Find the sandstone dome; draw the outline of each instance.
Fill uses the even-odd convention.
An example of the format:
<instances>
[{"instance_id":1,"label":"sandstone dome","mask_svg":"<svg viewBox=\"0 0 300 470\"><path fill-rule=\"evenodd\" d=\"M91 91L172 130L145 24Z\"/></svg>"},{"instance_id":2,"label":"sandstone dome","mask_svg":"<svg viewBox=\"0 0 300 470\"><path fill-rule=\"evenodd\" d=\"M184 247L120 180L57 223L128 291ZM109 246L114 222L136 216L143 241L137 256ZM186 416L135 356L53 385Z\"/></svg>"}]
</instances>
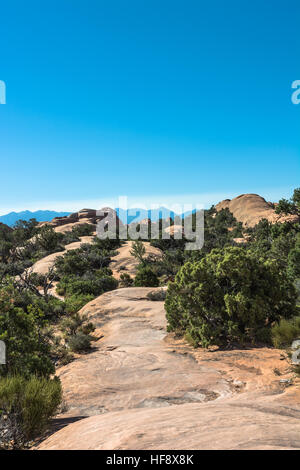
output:
<instances>
[{"instance_id":1,"label":"sandstone dome","mask_svg":"<svg viewBox=\"0 0 300 470\"><path fill-rule=\"evenodd\" d=\"M217 204L215 207L217 211L228 208L237 220L238 222L242 222L245 227L254 227L260 220L265 218L271 223L282 223L287 221L296 222L299 218L294 215L286 215L276 214L275 209L275 204L268 202L262 197L257 194L243 194L231 200L226 199Z\"/></svg>"}]
</instances>

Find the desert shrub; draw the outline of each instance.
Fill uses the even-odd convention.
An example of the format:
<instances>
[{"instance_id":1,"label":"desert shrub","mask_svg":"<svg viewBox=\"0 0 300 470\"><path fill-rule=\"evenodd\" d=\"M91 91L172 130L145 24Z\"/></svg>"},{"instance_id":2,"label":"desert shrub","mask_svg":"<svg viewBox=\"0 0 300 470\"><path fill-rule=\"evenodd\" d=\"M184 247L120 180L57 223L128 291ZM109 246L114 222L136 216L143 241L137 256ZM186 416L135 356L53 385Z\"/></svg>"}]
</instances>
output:
<instances>
[{"instance_id":1,"label":"desert shrub","mask_svg":"<svg viewBox=\"0 0 300 470\"><path fill-rule=\"evenodd\" d=\"M108 239L110 238L102 239L96 237L94 241L94 245L93 245L96 250L100 250L112 253L111 252L115 251L118 248L122 246L122 241L117 238L115 239Z\"/></svg>"},{"instance_id":2,"label":"desert shrub","mask_svg":"<svg viewBox=\"0 0 300 470\"><path fill-rule=\"evenodd\" d=\"M138 240L134 242L133 241L132 248L129 253L141 263L143 264L144 263L144 259L146 252L145 246L141 240Z\"/></svg>"},{"instance_id":3,"label":"desert shrub","mask_svg":"<svg viewBox=\"0 0 300 470\"><path fill-rule=\"evenodd\" d=\"M45 252L49 253L53 252L58 251L63 248L62 242L63 238L63 234L55 232L55 231L52 226L46 225L42 227L41 228L37 236L37 243Z\"/></svg>"},{"instance_id":4,"label":"desert shrub","mask_svg":"<svg viewBox=\"0 0 300 470\"><path fill-rule=\"evenodd\" d=\"M281 213L286 214L294 214L299 215L300 209L300 188L296 188L293 193L293 195L289 200L283 199L279 200L279 202L276 208L276 213L281 214Z\"/></svg>"},{"instance_id":5,"label":"desert shrub","mask_svg":"<svg viewBox=\"0 0 300 470\"><path fill-rule=\"evenodd\" d=\"M65 310L67 314L73 314L77 312L85 305L89 302L94 299L94 295L71 295L71 296L65 298Z\"/></svg>"},{"instance_id":6,"label":"desert shrub","mask_svg":"<svg viewBox=\"0 0 300 470\"><path fill-rule=\"evenodd\" d=\"M178 272L173 283L169 283L165 306L167 314L168 326L168 331L174 331L187 336L195 346L200 345L205 347L211 344L220 345L235 342L249 341L270 340L270 329L273 322L278 321L282 318L291 318L296 313L296 297L295 288L286 275L275 262L264 262L242 248L234 247L228 247L221 250L214 250L201 260L197 262L187 262Z\"/></svg>"},{"instance_id":7,"label":"desert shrub","mask_svg":"<svg viewBox=\"0 0 300 470\"><path fill-rule=\"evenodd\" d=\"M81 315L77 312L71 316L67 317L61 321L60 328L64 334L66 338L73 335L78 334L76 333L81 332L85 334L89 334L95 330L94 325L90 322L88 322L88 317L85 315Z\"/></svg>"},{"instance_id":8,"label":"desert shrub","mask_svg":"<svg viewBox=\"0 0 300 470\"><path fill-rule=\"evenodd\" d=\"M91 224L79 224L81 225L74 226L72 229L73 234L77 237L90 236L94 233L95 229L95 225Z\"/></svg>"},{"instance_id":9,"label":"desert shrub","mask_svg":"<svg viewBox=\"0 0 300 470\"><path fill-rule=\"evenodd\" d=\"M150 241L150 245L159 249L165 252L169 250L179 250L183 251L185 247L186 241L186 239L175 239L174 236L170 236L170 238L168 239L164 239L160 238L158 239L153 239Z\"/></svg>"},{"instance_id":10,"label":"desert shrub","mask_svg":"<svg viewBox=\"0 0 300 470\"><path fill-rule=\"evenodd\" d=\"M276 348L290 347L294 340L300 338L300 317L295 317L289 320L285 319L281 319L279 323L275 324L272 328L271 334L273 343Z\"/></svg>"},{"instance_id":11,"label":"desert shrub","mask_svg":"<svg viewBox=\"0 0 300 470\"><path fill-rule=\"evenodd\" d=\"M91 346L91 340L90 336L85 334L81 332L80 332L75 335L72 335L68 340L68 344L70 348L71 351L76 352L83 352L88 350Z\"/></svg>"},{"instance_id":12,"label":"desert shrub","mask_svg":"<svg viewBox=\"0 0 300 470\"><path fill-rule=\"evenodd\" d=\"M64 246L72 243L80 241L80 238L72 231L68 231L63 234L62 244L64 245Z\"/></svg>"},{"instance_id":13,"label":"desert shrub","mask_svg":"<svg viewBox=\"0 0 300 470\"><path fill-rule=\"evenodd\" d=\"M151 264L153 269L158 276L165 276L167 280L173 280L176 274L185 261L185 254L183 250L177 249L171 249L163 253L162 257L156 260Z\"/></svg>"},{"instance_id":14,"label":"desert shrub","mask_svg":"<svg viewBox=\"0 0 300 470\"><path fill-rule=\"evenodd\" d=\"M57 378L49 380L45 378L31 377L27 379L18 375L16 376L11 376L0 379L0 447L12 446L16 448L24 446L25 443L41 434L46 428L50 418L55 415L62 400L62 390L60 382Z\"/></svg>"},{"instance_id":15,"label":"desert shrub","mask_svg":"<svg viewBox=\"0 0 300 470\"><path fill-rule=\"evenodd\" d=\"M38 231L38 221L34 218L31 219L27 221L23 220L18 220L14 225L12 234L14 241L18 244L22 244L27 240L33 237Z\"/></svg>"},{"instance_id":16,"label":"desert shrub","mask_svg":"<svg viewBox=\"0 0 300 470\"><path fill-rule=\"evenodd\" d=\"M110 262L110 253L104 250L103 251L95 250L91 245L85 244L79 249L75 250L71 250L66 253L62 256L57 259L55 264L57 273L60 277L67 275L74 275L81 276L89 271L101 269L108 266Z\"/></svg>"},{"instance_id":17,"label":"desert shrub","mask_svg":"<svg viewBox=\"0 0 300 470\"><path fill-rule=\"evenodd\" d=\"M137 274L134 281L134 286L137 287L155 287L159 286L159 280L157 276L151 268L150 266L144 266L142 265L138 270Z\"/></svg>"},{"instance_id":18,"label":"desert shrub","mask_svg":"<svg viewBox=\"0 0 300 470\"><path fill-rule=\"evenodd\" d=\"M50 321L54 321L62 315L63 315L65 311L65 307L64 302L54 297L50 296L46 299L44 296L40 295L38 296L28 289L24 289L22 283L15 283L16 289L12 284L12 280L8 278L8 284L2 289L6 294L7 298L9 298L13 301L13 305L22 309L27 313L34 308L36 312L39 312L36 318L42 320L42 324L46 320Z\"/></svg>"},{"instance_id":19,"label":"desert shrub","mask_svg":"<svg viewBox=\"0 0 300 470\"><path fill-rule=\"evenodd\" d=\"M120 276L120 286L123 287L129 287L133 285L134 281L128 273L122 273Z\"/></svg>"},{"instance_id":20,"label":"desert shrub","mask_svg":"<svg viewBox=\"0 0 300 470\"><path fill-rule=\"evenodd\" d=\"M147 298L152 301L164 301L166 298L166 290L164 289L160 289L158 290L152 291L147 294Z\"/></svg>"},{"instance_id":21,"label":"desert shrub","mask_svg":"<svg viewBox=\"0 0 300 470\"><path fill-rule=\"evenodd\" d=\"M91 296L95 297L100 295L107 291L116 289L118 285L118 281L111 276L105 273L99 272L96 275L86 279L73 276L66 276L59 282L58 287L58 292L63 293L60 295L66 295L66 297L73 296Z\"/></svg>"},{"instance_id":22,"label":"desert shrub","mask_svg":"<svg viewBox=\"0 0 300 470\"><path fill-rule=\"evenodd\" d=\"M65 340L62 336L58 335L54 335L53 337L52 344L52 348L51 352L56 366L59 365L63 366L71 362L74 358L74 357L70 350L67 346Z\"/></svg>"},{"instance_id":23,"label":"desert shrub","mask_svg":"<svg viewBox=\"0 0 300 470\"><path fill-rule=\"evenodd\" d=\"M0 366L0 374L3 375L23 372L22 375L27 376L34 374L42 376L47 376L54 372L54 366L50 357L50 352L51 346L45 330L45 323L43 319L43 313L37 307L29 306L26 312L23 308L14 306L14 292L9 289L0 289L0 340L4 341L6 345L7 357L6 365Z\"/></svg>"},{"instance_id":24,"label":"desert shrub","mask_svg":"<svg viewBox=\"0 0 300 470\"><path fill-rule=\"evenodd\" d=\"M82 315L77 312L61 321L60 328L64 336L66 344L71 351L76 352L80 352L88 350L91 346L91 341L95 340L91 334L95 329L93 323L88 321L88 317L86 315Z\"/></svg>"}]
</instances>

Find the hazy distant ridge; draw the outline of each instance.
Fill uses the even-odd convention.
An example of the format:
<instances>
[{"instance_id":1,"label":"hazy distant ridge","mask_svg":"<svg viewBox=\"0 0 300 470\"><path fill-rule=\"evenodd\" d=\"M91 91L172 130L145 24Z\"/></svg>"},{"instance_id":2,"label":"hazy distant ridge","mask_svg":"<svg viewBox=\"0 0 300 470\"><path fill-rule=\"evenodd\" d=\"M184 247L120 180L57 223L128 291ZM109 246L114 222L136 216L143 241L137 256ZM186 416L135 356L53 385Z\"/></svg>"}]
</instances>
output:
<instances>
[{"instance_id":1,"label":"hazy distant ridge","mask_svg":"<svg viewBox=\"0 0 300 470\"><path fill-rule=\"evenodd\" d=\"M33 218L40 222L50 221L56 217L66 216L70 214L70 212L60 212L45 210L41 210L33 212L26 210L28 211L17 212L12 212L8 214L0 216L0 222L1 222L9 226L13 226L18 220L25 220L27 221Z\"/></svg>"},{"instance_id":2,"label":"hazy distant ridge","mask_svg":"<svg viewBox=\"0 0 300 470\"><path fill-rule=\"evenodd\" d=\"M156 222L159 218L163 218L171 217L173 218L179 214L177 214L164 207L160 207L160 208L152 210L148 210L137 208L132 209L127 211L127 217L126 214L126 210L119 208L115 209L119 217L123 223L131 223L134 219L136 222L146 218L151 218L152 222ZM41 210L33 212L28 210L20 212L12 212L8 214L0 216L0 222L12 227L18 220L25 220L27 221L34 217L38 222L52 221L51 220L56 217L68 216L72 212L60 212L45 210ZM183 217L189 215L193 211L189 211L181 215Z\"/></svg>"}]
</instances>

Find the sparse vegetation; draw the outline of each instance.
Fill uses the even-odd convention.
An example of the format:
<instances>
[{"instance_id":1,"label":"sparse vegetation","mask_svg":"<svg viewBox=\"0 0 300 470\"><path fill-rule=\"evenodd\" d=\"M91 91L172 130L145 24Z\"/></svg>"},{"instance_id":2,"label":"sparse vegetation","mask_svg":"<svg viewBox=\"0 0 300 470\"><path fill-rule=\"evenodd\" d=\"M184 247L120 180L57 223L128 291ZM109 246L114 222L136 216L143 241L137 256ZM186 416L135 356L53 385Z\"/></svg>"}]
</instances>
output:
<instances>
[{"instance_id":1,"label":"sparse vegetation","mask_svg":"<svg viewBox=\"0 0 300 470\"><path fill-rule=\"evenodd\" d=\"M131 287L133 285L134 281L128 273L122 273L120 276L120 286L123 287Z\"/></svg>"},{"instance_id":2,"label":"sparse vegetation","mask_svg":"<svg viewBox=\"0 0 300 470\"><path fill-rule=\"evenodd\" d=\"M134 286L137 287L155 287L159 286L159 280L157 276L153 270L150 266L145 266L141 265L139 268L134 281Z\"/></svg>"},{"instance_id":3,"label":"sparse vegetation","mask_svg":"<svg viewBox=\"0 0 300 470\"><path fill-rule=\"evenodd\" d=\"M22 449L31 440L42 434L48 425L50 418L56 414L60 405L62 398L62 391L60 381L57 379L40 378L33 376L27 379L19 375L0 378L0 449Z\"/></svg>"},{"instance_id":4,"label":"sparse vegetation","mask_svg":"<svg viewBox=\"0 0 300 470\"><path fill-rule=\"evenodd\" d=\"M276 348L289 348L294 340L300 337L300 316L293 318L289 320L283 318L276 324L272 328L272 339L273 343Z\"/></svg>"},{"instance_id":5,"label":"sparse vegetation","mask_svg":"<svg viewBox=\"0 0 300 470\"><path fill-rule=\"evenodd\" d=\"M178 240L173 236L168 239L162 239L162 220L158 222L161 237L150 244L163 252L160 258L146 256L145 246L141 240L133 241L131 253L139 262L135 280L126 271L121 274L119 283L112 275L109 265L112 257L121 245L120 240L101 240L96 237L94 242L66 252L56 260L55 266L46 274L32 273L29 269L36 261L50 254L63 251L66 245L94 233L95 226L91 224L80 224L65 234L58 233L49 225L39 226L35 220L18 222L12 230L0 224L0 339L5 341L7 348L7 364L0 367L0 441L5 448L9 436L16 447L21 446L44 430L50 417L55 413L61 399L60 382L49 379L58 364L68 364L76 354L86 353L92 346L94 326L79 310L100 294L121 287L155 287L168 285L168 289L155 289L147 295L149 301L165 301L169 331L185 336L194 346L220 345L225 346L250 342L272 344L279 348L289 347L293 340L300 337L300 225L297 221L273 224L263 219L255 227L244 229L227 208L218 212L213 207L205 212L205 244L201 251L184 251L186 239ZM281 200L275 209L278 214L299 215L300 189L296 189L291 200ZM238 247L233 239L241 237L247 242ZM50 295L54 284L61 300ZM192 222L195 223L195 215L191 214ZM34 399L29 400L30 393Z\"/></svg>"},{"instance_id":6,"label":"sparse vegetation","mask_svg":"<svg viewBox=\"0 0 300 470\"><path fill-rule=\"evenodd\" d=\"M270 330L273 323L283 318L289 319L296 314L296 294L293 284L275 262L264 262L246 250L235 247L228 247L223 250L214 250L199 262L187 262L176 275L175 282L169 284L165 307L167 312L168 326L169 331L174 331L187 336L190 341L196 346L201 345L205 347L211 344L223 345L236 342L259 341L268 342L270 338Z\"/></svg>"},{"instance_id":7,"label":"sparse vegetation","mask_svg":"<svg viewBox=\"0 0 300 470\"><path fill-rule=\"evenodd\" d=\"M130 252L133 257L137 259L140 263L140 264L144 264L145 260L144 259L146 252L145 247L142 241L140 240L138 240L134 242L132 246L132 250Z\"/></svg>"}]
</instances>

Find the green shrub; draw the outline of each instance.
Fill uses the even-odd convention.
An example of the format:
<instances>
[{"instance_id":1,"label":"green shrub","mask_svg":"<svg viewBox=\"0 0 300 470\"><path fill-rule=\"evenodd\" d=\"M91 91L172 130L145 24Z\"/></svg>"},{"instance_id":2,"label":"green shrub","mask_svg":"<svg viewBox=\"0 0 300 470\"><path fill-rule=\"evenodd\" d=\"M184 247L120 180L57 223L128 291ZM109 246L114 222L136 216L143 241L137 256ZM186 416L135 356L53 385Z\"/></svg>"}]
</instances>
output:
<instances>
[{"instance_id":1,"label":"green shrub","mask_svg":"<svg viewBox=\"0 0 300 470\"><path fill-rule=\"evenodd\" d=\"M93 295L71 295L65 299L65 305L66 313L69 314L73 314L77 312L85 305L95 298L94 297Z\"/></svg>"},{"instance_id":2,"label":"green shrub","mask_svg":"<svg viewBox=\"0 0 300 470\"><path fill-rule=\"evenodd\" d=\"M72 250L65 253L64 256L60 256L56 261L56 269L58 276L62 277L68 275L72 275L81 276L87 272L107 268L110 262L110 253L104 250L102 251L98 250L92 245L87 244L83 244L80 249Z\"/></svg>"},{"instance_id":3,"label":"green shrub","mask_svg":"<svg viewBox=\"0 0 300 470\"><path fill-rule=\"evenodd\" d=\"M118 281L110 275L103 273L103 274L99 272L93 276L87 276L87 278L81 278L73 276L66 276L59 282L58 287L58 292L63 293L66 297L73 296L91 296L96 297L104 293L104 292L116 289L118 285Z\"/></svg>"},{"instance_id":4,"label":"green shrub","mask_svg":"<svg viewBox=\"0 0 300 470\"><path fill-rule=\"evenodd\" d=\"M81 315L80 313L76 313L72 315L63 319L60 324L60 328L64 336L66 344L72 352L81 352L90 349L91 343L95 338L91 336L91 333L95 331L95 327L92 322L89 322L87 315Z\"/></svg>"},{"instance_id":5,"label":"green shrub","mask_svg":"<svg viewBox=\"0 0 300 470\"><path fill-rule=\"evenodd\" d=\"M121 287L130 287L132 286L134 281L128 273L122 273L120 277L120 283Z\"/></svg>"},{"instance_id":6,"label":"green shrub","mask_svg":"<svg viewBox=\"0 0 300 470\"><path fill-rule=\"evenodd\" d=\"M63 235L62 243L64 246L72 243L80 241L80 238L72 231L67 231L69 232L65 232Z\"/></svg>"},{"instance_id":7,"label":"green shrub","mask_svg":"<svg viewBox=\"0 0 300 470\"><path fill-rule=\"evenodd\" d=\"M77 237L90 236L94 233L96 228L94 224L79 224L81 225L74 226L72 229L73 234Z\"/></svg>"},{"instance_id":8,"label":"green shrub","mask_svg":"<svg viewBox=\"0 0 300 470\"><path fill-rule=\"evenodd\" d=\"M91 332L95 329L92 323L88 323L88 319L87 315L82 315L78 312L74 314L63 319L60 324L60 328L61 330L64 334L66 338L75 334L80 331L86 334L92 333Z\"/></svg>"},{"instance_id":9,"label":"green shrub","mask_svg":"<svg viewBox=\"0 0 300 470\"><path fill-rule=\"evenodd\" d=\"M137 287L155 287L159 286L159 280L157 276L151 268L150 266L143 266L138 269L138 271L134 281L134 286Z\"/></svg>"},{"instance_id":10,"label":"green shrub","mask_svg":"<svg viewBox=\"0 0 300 470\"><path fill-rule=\"evenodd\" d=\"M99 250L109 252L112 254L116 249L122 246L122 241L117 238L115 239L111 239L107 238L103 239L96 237L94 241L94 245L93 245L96 250Z\"/></svg>"},{"instance_id":11,"label":"green shrub","mask_svg":"<svg viewBox=\"0 0 300 470\"><path fill-rule=\"evenodd\" d=\"M234 342L256 341L269 339L268 333L273 323L281 318L290 318L296 314L296 295L294 287L285 273L281 271L275 262L264 262L242 248L234 247L228 247L222 250L214 250L200 261L186 263L177 274L174 283L169 283L165 305L168 323L168 330L177 332L188 336L193 344L205 347L211 344L221 345Z\"/></svg>"},{"instance_id":12,"label":"green shrub","mask_svg":"<svg viewBox=\"0 0 300 470\"><path fill-rule=\"evenodd\" d=\"M275 324L272 328L271 334L273 343L276 348L290 347L294 340L300 338L300 317L295 317L289 320L281 319L279 323Z\"/></svg>"},{"instance_id":13,"label":"green shrub","mask_svg":"<svg viewBox=\"0 0 300 470\"><path fill-rule=\"evenodd\" d=\"M0 446L5 447L13 442L13 447L22 447L27 441L40 435L46 428L50 418L55 415L62 400L62 390L60 382L57 378L51 380L43 378L31 377L27 379L20 376L12 376L0 379L0 432L2 431Z\"/></svg>"},{"instance_id":14,"label":"green shrub","mask_svg":"<svg viewBox=\"0 0 300 470\"><path fill-rule=\"evenodd\" d=\"M62 243L61 245L63 238L63 234L55 232L55 231L52 226L46 225L39 230L39 234L37 236L37 243L41 248L43 250L48 253L58 251L63 248Z\"/></svg>"},{"instance_id":15,"label":"green shrub","mask_svg":"<svg viewBox=\"0 0 300 470\"><path fill-rule=\"evenodd\" d=\"M51 346L45 330L45 324L42 311L38 307L28 306L27 311L20 307L15 306L13 289L0 289L0 340L4 341L6 345L7 356L6 365L0 366L0 374L4 375L9 374L22 373L22 375L27 376L34 374L42 376L48 376L54 372L54 366L50 357L50 352Z\"/></svg>"},{"instance_id":16,"label":"green shrub","mask_svg":"<svg viewBox=\"0 0 300 470\"><path fill-rule=\"evenodd\" d=\"M73 335L68 338L68 344L70 348L71 351L76 352L83 352L89 350L91 346L91 337L88 335L82 332L78 332L77 334Z\"/></svg>"},{"instance_id":17,"label":"green shrub","mask_svg":"<svg viewBox=\"0 0 300 470\"><path fill-rule=\"evenodd\" d=\"M134 242L133 241L132 248L129 253L141 263L143 264L144 263L144 259L146 252L146 250L144 244L141 240L138 240Z\"/></svg>"}]
</instances>

